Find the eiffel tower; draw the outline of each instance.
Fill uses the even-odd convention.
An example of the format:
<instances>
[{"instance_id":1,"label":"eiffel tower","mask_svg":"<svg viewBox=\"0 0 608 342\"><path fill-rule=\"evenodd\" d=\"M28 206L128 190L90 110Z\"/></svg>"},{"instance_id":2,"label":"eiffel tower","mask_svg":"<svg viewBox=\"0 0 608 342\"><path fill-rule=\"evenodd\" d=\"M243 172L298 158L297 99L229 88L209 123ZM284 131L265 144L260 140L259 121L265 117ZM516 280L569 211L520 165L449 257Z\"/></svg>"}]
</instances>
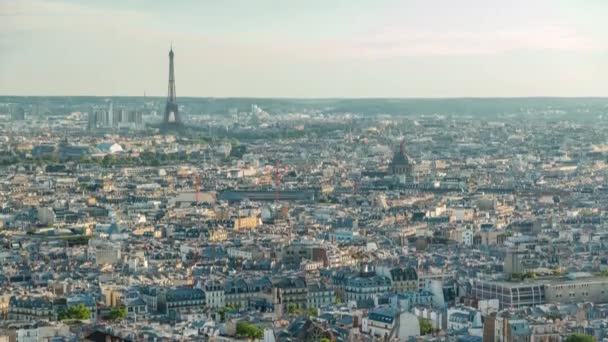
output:
<instances>
[{"instance_id":1,"label":"eiffel tower","mask_svg":"<svg viewBox=\"0 0 608 342\"><path fill-rule=\"evenodd\" d=\"M167 101L165 109L165 114L163 120L163 128L168 129L177 129L182 128L183 124L180 117L176 100L175 78L174 65L174 53L171 46L169 54L169 73L168 92Z\"/></svg>"}]
</instances>

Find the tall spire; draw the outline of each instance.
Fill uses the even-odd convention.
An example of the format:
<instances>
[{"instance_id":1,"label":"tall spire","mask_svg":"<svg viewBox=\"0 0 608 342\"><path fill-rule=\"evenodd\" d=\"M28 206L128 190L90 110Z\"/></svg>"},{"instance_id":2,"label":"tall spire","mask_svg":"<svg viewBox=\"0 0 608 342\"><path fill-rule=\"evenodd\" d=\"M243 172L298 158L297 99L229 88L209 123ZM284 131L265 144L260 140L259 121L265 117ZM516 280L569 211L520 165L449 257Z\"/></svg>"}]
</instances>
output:
<instances>
[{"instance_id":1,"label":"tall spire","mask_svg":"<svg viewBox=\"0 0 608 342\"><path fill-rule=\"evenodd\" d=\"M171 43L169 55L169 70L168 91L167 100L164 119L162 124L167 128L172 127L181 126L182 124L178 111L178 106L176 100L175 76L174 65L174 54Z\"/></svg>"},{"instance_id":2,"label":"tall spire","mask_svg":"<svg viewBox=\"0 0 608 342\"><path fill-rule=\"evenodd\" d=\"M172 49L172 43L171 46L169 54L169 73L168 94L168 102L170 102L174 103L176 100L175 80L174 65L174 53Z\"/></svg>"}]
</instances>

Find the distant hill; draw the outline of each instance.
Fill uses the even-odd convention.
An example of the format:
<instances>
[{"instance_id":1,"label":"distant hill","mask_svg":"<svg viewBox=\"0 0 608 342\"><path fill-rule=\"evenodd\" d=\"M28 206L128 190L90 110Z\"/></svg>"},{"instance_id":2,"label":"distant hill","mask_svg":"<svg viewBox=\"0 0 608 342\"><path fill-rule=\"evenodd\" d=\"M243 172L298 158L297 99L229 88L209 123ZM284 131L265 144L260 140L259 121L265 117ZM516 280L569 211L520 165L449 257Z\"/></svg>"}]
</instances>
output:
<instances>
[{"instance_id":1,"label":"distant hill","mask_svg":"<svg viewBox=\"0 0 608 342\"><path fill-rule=\"evenodd\" d=\"M399 115L420 114L424 115L441 114L495 117L512 114L522 114L554 111L563 115L574 114L578 117L582 114L608 114L608 98L502 98L455 98L433 99L382 99L378 98L368 99L298 99L276 98L206 98L180 97L177 102L189 113L204 113L225 115L232 108L248 112L254 103L271 114L310 110L321 110L328 113L349 112L370 115L382 114ZM76 110L87 111L93 106L104 106L109 97L95 97L91 96L75 97L30 97L0 96L0 103L24 107L37 105L46 108L50 112L58 114ZM165 97L125 97L111 97L115 107L143 107L144 103L155 108L163 109Z\"/></svg>"}]
</instances>

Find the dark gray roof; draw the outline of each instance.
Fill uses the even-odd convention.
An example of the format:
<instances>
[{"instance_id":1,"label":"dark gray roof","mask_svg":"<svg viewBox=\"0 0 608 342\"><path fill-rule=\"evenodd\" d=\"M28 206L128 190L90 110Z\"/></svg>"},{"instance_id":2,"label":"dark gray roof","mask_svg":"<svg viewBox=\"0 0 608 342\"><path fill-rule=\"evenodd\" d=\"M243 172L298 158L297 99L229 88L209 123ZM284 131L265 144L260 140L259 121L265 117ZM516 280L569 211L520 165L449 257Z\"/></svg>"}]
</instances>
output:
<instances>
[{"instance_id":1,"label":"dark gray roof","mask_svg":"<svg viewBox=\"0 0 608 342\"><path fill-rule=\"evenodd\" d=\"M204 299L205 295L203 290L194 288L179 288L177 289L171 289L167 290L167 300L176 301L190 300L199 299Z\"/></svg>"}]
</instances>

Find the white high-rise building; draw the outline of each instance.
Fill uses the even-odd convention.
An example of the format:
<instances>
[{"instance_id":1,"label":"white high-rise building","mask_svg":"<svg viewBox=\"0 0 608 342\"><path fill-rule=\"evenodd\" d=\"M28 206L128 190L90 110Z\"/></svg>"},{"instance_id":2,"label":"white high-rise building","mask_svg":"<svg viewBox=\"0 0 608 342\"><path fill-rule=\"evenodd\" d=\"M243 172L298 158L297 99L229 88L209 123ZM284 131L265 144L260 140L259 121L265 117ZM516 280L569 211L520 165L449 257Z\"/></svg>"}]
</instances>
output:
<instances>
[{"instance_id":1,"label":"white high-rise building","mask_svg":"<svg viewBox=\"0 0 608 342\"><path fill-rule=\"evenodd\" d=\"M113 117L114 119L113 108L113 103L110 99L108 113L108 125L109 127L113 127L114 126Z\"/></svg>"}]
</instances>

